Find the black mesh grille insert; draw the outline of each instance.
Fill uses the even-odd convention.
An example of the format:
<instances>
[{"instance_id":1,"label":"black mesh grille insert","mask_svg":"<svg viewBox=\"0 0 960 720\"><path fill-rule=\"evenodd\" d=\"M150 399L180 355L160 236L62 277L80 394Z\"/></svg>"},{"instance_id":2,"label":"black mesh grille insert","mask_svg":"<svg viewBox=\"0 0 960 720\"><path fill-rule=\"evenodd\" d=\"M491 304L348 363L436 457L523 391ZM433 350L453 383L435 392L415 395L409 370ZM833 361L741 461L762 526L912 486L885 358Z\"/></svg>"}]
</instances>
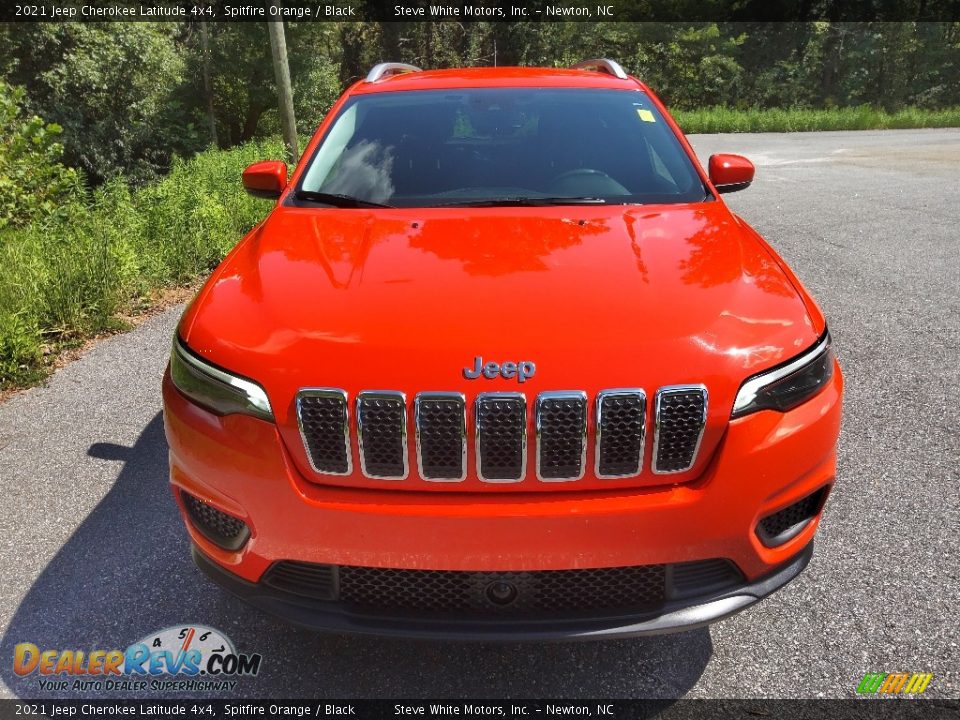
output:
<instances>
[{"instance_id":1,"label":"black mesh grille insert","mask_svg":"<svg viewBox=\"0 0 960 720\"><path fill-rule=\"evenodd\" d=\"M597 474L606 477L625 477L637 475L641 472L645 427L646 398L642 391L607 391L600 396L597 409L598 413L597 428L598 435L597 458Z\"/></svg>"},{"instance_id":2,"label":"black mesh grille insert","mask_svg":"<svg viewBox=\"0 0 960 720\"><path fill-rule=\"evenodd\" d=\"M186 492L182 492L182 497L188 514L194 526L206 537L219 546L229 550L236 550L245 543L249 535L248 527L244 522L219 510L211 505Z\"/></svg>"},{"instance_id":3,"label":"black mesh grille insert","mask_svg":"<svg viewBox=\"0 0 960 720\"><path fill-rule=\"evenodd\" d=\"M662 473L679 472L690 468L694 462L705 420L706 410L706 391L700 387L662 390L658 392L657 410L655 471Z\"/></svg>"},{"instance_id":4,"label":"black mesh grille insert","mask_svg":"<svg viewBox=\"0 0 960 720\"><path fill-rule=\"evenodd\" d=\"M363 471L367 476L389 478L402 478L406 476L407 451L406 446L406 406L404 397L400 393L386 392L363 392L358 395L357 404L357 420Z\"/></svg>"},{"instance_id":5,"label":"black mesh grille insert","mask_svg":"<svg viewBox=\"0 0 960 720\"><path fill-rule=\"evenodd\" d=\"M465 476L464 455L466 438L465 431L464 400L462 396L433 394L422 394L417 397L416 406L416 423L418 430L418 448L421 476L428 479L460 480Z\"/></svg>"},{"instance_id":6,"label":"black mesh grille insert","mask_svg":"<svg viewBox=\"0 0 960 720\"><path fill-rule=\"evenodd\" d=\"M300 392L297 399L298 417L306 449L314 469L318 472L343 475L351 471L348 440L346 395L341 391L312 390Z\"/></svg>"},{"instance_id":7,"label":"black mesh grille insert","mask_svg":"<svg viewBox=\"0 0 960 720\"><path fill-rule=\"evenodd\" d=\"M788 541L798 533L821 509L828 489L824 487L782 510L768 516L761 521L757 529L758 536L768 546L778 545Z\"/></svg>"},{"instance_id":8,"label":"black mesh grille insert","mask_svg":"<svg viewBox=\"0 0 960 720\"><path fill-rule=\"evenodd\" d=\"M586 419L586 395L580 392L575 393L544 393L537 400L536 418L538 433L538 474L544 480L563 479L574 479L582 477L585 445Z\"/></svg>"},{"instance_id":9,"label":"black mesh grille insert","mask_svg":"<svg viewBox=\"0 0 960 720\"><path fill-rule=\"evenodd\" d=\"M414 610L452 613L478 611L495 614L546 611L578 611L652 609L662 604L664 597L664 565L635 567L525 572L485 572L406 570L342 566L340 570L340 598L343 603L362 609Z\"/></svg>"},{"instance_id":10,"label":"black mesh grille insert","mask_svg":"<svg viewBox=\"0 0 960 720\"><path fill-rule=\"evenodd\" d=\"M515 481L523 478L525 471L526 428L527 424L525 399L521 396L513 394L491 394L477 396L476 407L478 472L487 480Z\"/></svg>"},{"instance_id":11,"label":"black mesh grille insert","mask_svg":"<svg viewBox=\"0 0 960 720\"><path fill-rule=\"evenodd\" d=\"M744 582L742 574L728 559L709 559L697 562L604 568L537 571L445 571L327 565L288 561L276 562L264 576L263 583L277 590L322 601L338 601L346 609L381 615L413 613L501 617L551 613L641 612L657 610L669 599L681 599L722 592Z\"/></svg>"}]
</instances>

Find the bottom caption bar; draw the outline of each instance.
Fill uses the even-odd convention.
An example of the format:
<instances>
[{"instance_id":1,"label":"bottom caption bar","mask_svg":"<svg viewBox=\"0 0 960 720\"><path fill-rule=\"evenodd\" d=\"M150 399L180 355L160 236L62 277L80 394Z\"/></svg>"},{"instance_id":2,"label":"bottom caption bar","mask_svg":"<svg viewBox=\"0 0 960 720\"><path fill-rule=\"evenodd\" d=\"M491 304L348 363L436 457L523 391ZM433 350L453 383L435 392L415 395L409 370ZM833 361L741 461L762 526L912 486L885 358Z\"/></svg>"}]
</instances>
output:
<instances>
[{"instance_id":1,"label":"bottom caption bar","mask_svg":"<svg viewBox=\"0 0 960 720\"><path fill-rule=\"evenodd\" d=\"M662 718L666 720L706 719L710 720L764 718L832 718L855 720L862 718L914 718L926 720L956 720L960 715L960 701L948 699L885 700L857 698L845 700L526 700L493 701L405 700L315 700L292 701L236 700L173 700L169 699L119 700L0 700L0 718L61 717L134 718L178 717L189 718L249 718L253 717L384 718L414 717L501 718L576 717L607 718Z\"/></svg>"}]
</instances>

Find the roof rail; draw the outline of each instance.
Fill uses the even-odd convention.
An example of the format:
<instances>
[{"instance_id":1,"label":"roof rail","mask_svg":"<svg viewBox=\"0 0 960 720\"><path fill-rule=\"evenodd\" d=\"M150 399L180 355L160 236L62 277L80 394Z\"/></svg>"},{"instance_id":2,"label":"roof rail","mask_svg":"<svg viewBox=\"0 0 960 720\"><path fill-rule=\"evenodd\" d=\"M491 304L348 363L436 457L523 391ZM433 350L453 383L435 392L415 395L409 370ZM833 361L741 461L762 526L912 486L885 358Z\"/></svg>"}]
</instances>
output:
<instances>
[{"instance_id":1,"label":"roof rail","mask_svg":"<svg viewBox=\"0 0 960 720\"><path fill-rule=\"evenodd\" d=\"M609 59L604 59L592 59L580 62L572 66L572 69L580 69L606 73L620 79L628 79L628 76L619 63Z\"/></svg>"},{"instance_id":2,"label":"roof rail","mask_svg":"<svg viewBox=\"0 0 960 720\"><path fill-rule=\"evenodd\" d=\"M369 83L376 82L384 78L399 74L411 72L420 72L421 68L409 64L390 62L376 64L369 72L365 79Z\"/></svg>"}]
</instances>

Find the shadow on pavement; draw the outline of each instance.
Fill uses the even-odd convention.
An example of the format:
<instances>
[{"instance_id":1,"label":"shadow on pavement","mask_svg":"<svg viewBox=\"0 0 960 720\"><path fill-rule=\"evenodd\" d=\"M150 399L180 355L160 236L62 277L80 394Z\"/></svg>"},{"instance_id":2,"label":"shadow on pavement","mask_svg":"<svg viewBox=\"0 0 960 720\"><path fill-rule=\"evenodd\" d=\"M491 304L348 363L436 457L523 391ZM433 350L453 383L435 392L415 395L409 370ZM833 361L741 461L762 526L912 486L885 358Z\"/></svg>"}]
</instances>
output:
<instances>
[{"instance_id":1,"label":"shadow on pavement","mask_svg":"<svg viewBox=\"0 0 960 720\"><path fill-rule=\"evenodd\" d=\"M113 488L81 524L33 584L10 621L0 645L0 677L17 696L30 698L101 697L76 691L54 692L40 690L37 673L21 678L12 671L14 646L29 641L42 649L120 649L159 629L188 622L215 627L231 638L240 652L263 654L263 663L258 677L241 679L234 697L299 698L522 698L681 697L697 682L712 654L711 636L706 628L675 635L630 640L553 644L512 644L438 643L315 635L283 624L248 607L207 581L191 563L187 537L168 489L166 445L160 413L151 420L132 449L104 442L91 445L89 455L124 463Z\"/></svg>"}]
</instances>

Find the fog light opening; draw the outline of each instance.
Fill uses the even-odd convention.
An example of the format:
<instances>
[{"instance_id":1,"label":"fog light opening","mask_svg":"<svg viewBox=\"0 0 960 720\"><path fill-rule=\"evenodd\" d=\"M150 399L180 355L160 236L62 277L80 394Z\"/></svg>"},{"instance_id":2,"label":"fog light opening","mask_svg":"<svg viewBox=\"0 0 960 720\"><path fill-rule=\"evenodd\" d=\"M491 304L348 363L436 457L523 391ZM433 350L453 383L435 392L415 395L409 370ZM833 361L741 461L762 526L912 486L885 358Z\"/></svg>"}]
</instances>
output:
<instances>
[{"instance_id":1,"label":"fog light opening","mask_svg":"<svg viewBox=\"0 0 960 720\"><path fill-rule=\"evenodd\" d=\"M765 517L759 522L756 528L756 535L766 547L776 547L782 545L791 540L799 534L818 516L822 509L829 491L829 486L824 486L789 506Z\"/></svg>"},{"instance_id":2,"label":"fog light opening","mask_svg":"<svg viewBox=\"0 0 960 720\"><path fill-rule=\"evenodd\" d=\"M216 545L226 550L235 551L242 547L250 536L248 525L241 520L221 511L210 504L196 497L185 491L181 491L182 499L192 526L202 535Z\"/></svg>"}]
</instances>

